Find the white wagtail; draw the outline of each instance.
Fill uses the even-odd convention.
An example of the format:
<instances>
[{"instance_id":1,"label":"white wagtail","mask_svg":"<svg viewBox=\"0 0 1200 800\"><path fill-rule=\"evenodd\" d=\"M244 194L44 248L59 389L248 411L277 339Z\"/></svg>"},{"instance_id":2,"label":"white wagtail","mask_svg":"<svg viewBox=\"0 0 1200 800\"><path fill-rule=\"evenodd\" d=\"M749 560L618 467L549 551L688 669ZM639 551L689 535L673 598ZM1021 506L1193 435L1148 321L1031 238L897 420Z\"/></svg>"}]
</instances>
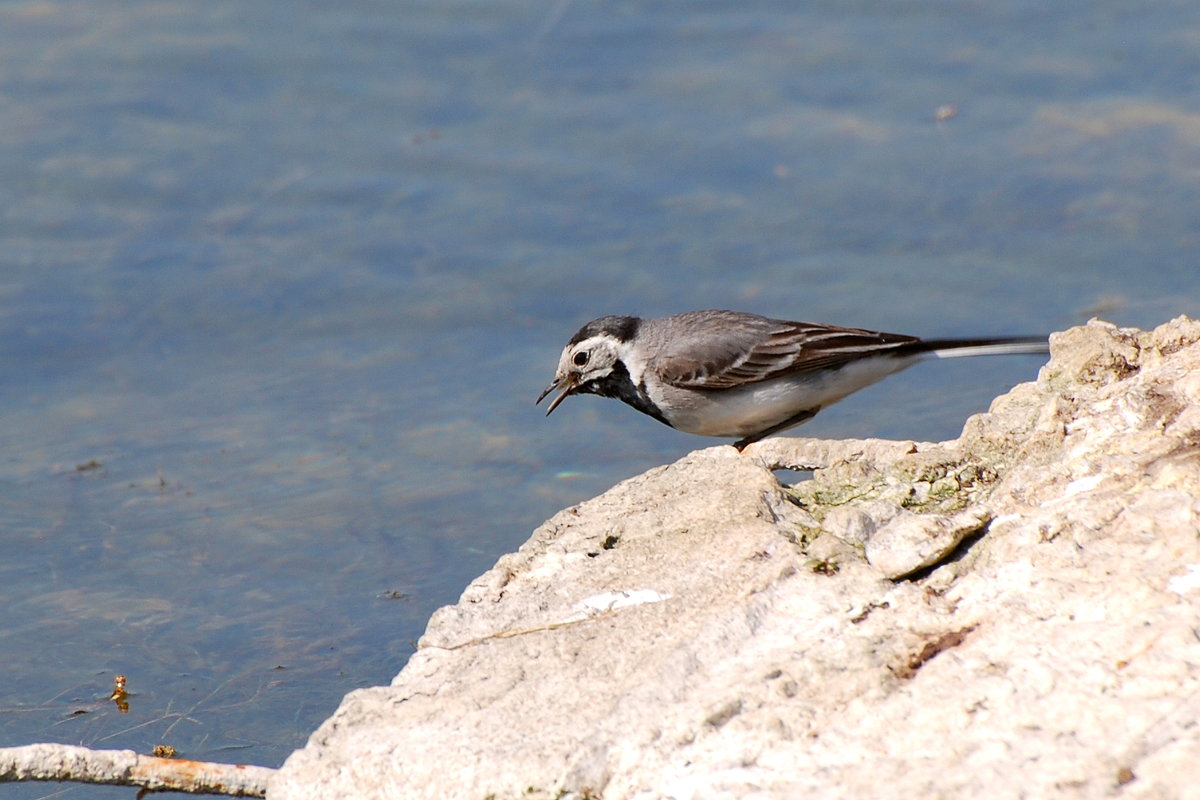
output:
<instances>
[{"instance_id":1,"label":"white wagtail","mask_svg":"<svg viewBox=\"0 0 1200 800\"><path fill-rule=\"evenodd\" d=\"M537 404L554 391L561 391L548 407L547 416L570 394L592 394L619 399L639 411L683 432L718 437L738 437L737 448L807 421L825 407L923 359L1000 354L1047 354L1046 337L923 340L912 336L818 324L771 319L753 314L720 310L702 310L649 319L626 316L605 316L585 324L564 347L553 382L538 396Z\"/></svg>"}]
</instances>

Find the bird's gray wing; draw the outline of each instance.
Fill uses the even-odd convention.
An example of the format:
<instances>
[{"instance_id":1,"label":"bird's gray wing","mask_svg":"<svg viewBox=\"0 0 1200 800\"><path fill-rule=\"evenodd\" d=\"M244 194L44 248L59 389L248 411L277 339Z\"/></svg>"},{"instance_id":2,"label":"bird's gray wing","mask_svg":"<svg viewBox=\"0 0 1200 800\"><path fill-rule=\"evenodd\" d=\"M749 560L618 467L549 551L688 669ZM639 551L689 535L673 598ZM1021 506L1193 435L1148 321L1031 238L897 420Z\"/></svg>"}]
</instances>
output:
<instances>
[{"instance_id":1,"label":"bird's gray wing","mask_svg":"<svg viewBox=\"0 0 1200 800\"><path fill-rule=\"evenodd\" d=\"M670 337L664 335L651 366L663 381L673 386L697 389L725 389L798 373L842 366L861 357L899 351L921 342L916 337L819 324L785 321L734 312L698 312L704 316L678 315Z\"/></svg>"}]
</instances>

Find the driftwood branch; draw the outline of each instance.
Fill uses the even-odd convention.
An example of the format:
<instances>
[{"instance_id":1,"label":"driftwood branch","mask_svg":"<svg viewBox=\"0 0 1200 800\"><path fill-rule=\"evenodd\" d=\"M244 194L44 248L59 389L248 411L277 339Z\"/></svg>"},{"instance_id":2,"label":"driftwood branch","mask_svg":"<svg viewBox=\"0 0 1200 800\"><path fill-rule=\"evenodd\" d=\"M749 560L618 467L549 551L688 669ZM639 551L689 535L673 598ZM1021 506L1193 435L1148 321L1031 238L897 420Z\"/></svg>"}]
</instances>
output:
<instances>
[{"instance_id":1,"label":"driftwood branch","mask_svg":"<svg viewBox=\"0 0 1200 800\"><path fill-rule=\"evenodd\" d=\"M200 794L215 794L233 796L265 797L267 781L276 770L264 767L205 762L142 755L128 750L93 750L83 747L45 743L0 749L0 783L26 780L75 782L135 786L151 791L168 790Z\"/></svg>"}]
</instances>

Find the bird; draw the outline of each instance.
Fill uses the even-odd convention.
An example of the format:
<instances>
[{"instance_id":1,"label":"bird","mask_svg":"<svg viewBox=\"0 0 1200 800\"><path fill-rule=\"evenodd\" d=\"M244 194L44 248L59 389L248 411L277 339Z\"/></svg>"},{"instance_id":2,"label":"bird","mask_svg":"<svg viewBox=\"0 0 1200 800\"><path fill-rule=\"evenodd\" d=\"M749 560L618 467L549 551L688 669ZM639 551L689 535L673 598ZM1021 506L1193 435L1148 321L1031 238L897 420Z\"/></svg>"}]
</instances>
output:
<instances>
[{"instance_id":1,"label":"bird","mask_svg":"<svg viewBox=\"0 0 1200 800\"><path fill-rule=\"evenodd\" d=\"M914 336L832 325L775 319L751 313L711 309L654 318L614 315L599 317L581 327L563 349L553 381L538 395L535 405L557 391L546 412L547 417L569 396L585 393L614 398L679 431L706 436L732 438L737 449L810 420L822 409L923 359L1006 354L1046 355L1049 351L1047 337L924 339Z\"/></svg>"}]
</instances>

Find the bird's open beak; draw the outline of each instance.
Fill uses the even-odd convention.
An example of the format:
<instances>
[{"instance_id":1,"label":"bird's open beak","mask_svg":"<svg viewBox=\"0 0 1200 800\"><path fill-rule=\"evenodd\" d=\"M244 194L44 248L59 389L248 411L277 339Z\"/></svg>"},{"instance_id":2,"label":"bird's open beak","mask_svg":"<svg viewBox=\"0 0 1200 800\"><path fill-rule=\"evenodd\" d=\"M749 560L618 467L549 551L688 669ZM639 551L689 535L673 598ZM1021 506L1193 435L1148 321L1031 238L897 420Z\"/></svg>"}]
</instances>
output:
<instances>
[{"instance_id":1,"label":"bird's open beak","mask_svg":"<svg viewBox=\"0 0 1200 800\"><path fill-rule=\"evenodd\" d=\"M578 384L578 376L569 373L568 375L556 378L538 397L534 405L541 403L548 395L557 390L562 389L562 391L550 404L545 415L549 416L558 406L565 399L576 391Z\"/></svg>"}]
</instances>

